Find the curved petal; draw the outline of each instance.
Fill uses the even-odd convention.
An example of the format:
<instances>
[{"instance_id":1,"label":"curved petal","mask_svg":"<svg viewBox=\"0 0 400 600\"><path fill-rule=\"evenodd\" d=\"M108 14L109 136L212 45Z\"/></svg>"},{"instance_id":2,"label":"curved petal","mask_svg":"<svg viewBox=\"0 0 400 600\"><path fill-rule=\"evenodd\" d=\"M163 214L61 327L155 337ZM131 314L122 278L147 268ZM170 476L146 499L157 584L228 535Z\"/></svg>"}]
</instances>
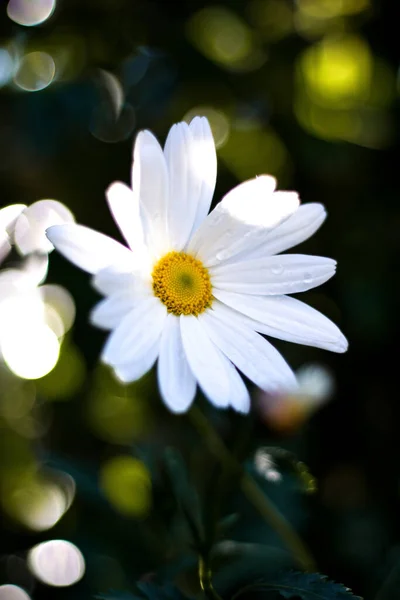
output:
<instances>
[{"instance_id":1,"label":"curved petal","mask_svg":"<svg viewBox=\"0 0 400 600\"><path fill-rule=\"evenodd\" d=\"M288 296L254 296L224 291L215 289L212 293L222 302L249 318L246 322L257 331L276 338L292 342L326 349L332 351L341 353L346 351L348 347L347 341L337 326L318 311L298 300Z\"/></svg>"},{"instance_id":2,"label":"curved petal","mask_svg":"<svg viewBox=\"0 0 400 600\"><path fill-rule=\"evenodd\" d=\"M146 346L146 352L140 358L140 360L133 360L130 362L113 365L112 367L118 379L123 383L130 383L139 379L145 375L153 366L157 359L159 351L159 338L157 341L153 341L153 343Z\"/></svg>"},{"instance_id":3,"label":"curved petal","mask_svg":"<svg viewBox=\"0 0 400 600\"><path fill-rule=\"evenodd\" d=\"M266 237L266 233L290 216L297 208L300 200L295 192L274 192L275 180L268 176L261 176L255 179L242 183L226 195L200 226L189 243L189 251L197 255L207 267L218 264L258 244Z\"/></svg>"},{"instance_id":4,"label":"curved petal","mask_svg":"<svg viewBox=\"0 0 400 600\"><path fill-rule=\"evenodd\" d=\"M229 374L230 382L230 396L229 405L235 410L243 414L247 414L250 410L251 401L250 399L250 395L242 378L233 364L225 355L222 355L226 369Z\"/></svg>"},{"instance_id":5,"label":"curved petal","mask_svg":"<svg viewBox=\"0 0 400 600\"><path fill-rule=\"evenodd\" d=\"M259 295L278 295L302 292L320 285L332 277L336 269L336 261L328 258L308 255L293 255L268 256L267 258L244 260L238 263L222 264L210 269L213 287L228 291Z\"/></svg>"},{"instance_id":6,"label":"curved petal","mask_svg":"<svg viewBox=\"0 0 400 600\"><path fill-rule=\"evenodd\" d=\"M201 184L197 204L197 209L193 226L192 233L196 230L201 223L206 217L209 212L215 188L217 173L217 160L215 144L209 123L207 117L195 117L191 122L189 126L194 141L193 154L193 168L196 174L196 178Z\"/></svg>"},{"instance_id":7,"label":"curved petal","mask_svg":"<svg viewBox=\"0 0 400 600\"><path fill-rule=\"evenodd\" d=\"M195 177L193 161L193 139L189 127L185 122L174 125L170 130L166 141L164 151L168 169L169 179L168 230L171 244L174 249L181 250L188 240L193 224L197 208L197 204L200 188L200 184Z\"/></svg>"},{"instance_id":8,"label":"curved petal","mask_svg":"<svg viewBox=\"0 0 400 600\"><path fill-rule=\"evenodd\" d=\"M216 300L212 308L204 313L199 317L204 324L211 339L226 356L252 381L261 388L268 391L276 391L296 388L296 380L293 372L281 355L267 340L247 326L241 315Z\"/></svg>"},{"instance_id":9,"label":"curved petal","mask_svg":"<svg viewBox=\"0 0 400 600\"><path fill-rule=\"evenodd\" d=\"M24 209L26 209L26 205L18 204L14 204L0 209L0 262L4 259L11 250L10 236L12 235L16 221Z\"/></svg>"},{"instance_id":10,"label":"curved petal","mask_svg":"<svg viewBox=\"0 0 400 600\"><path fill-rule=\"evenodd\" d=\"M132 178L132 190L140 208L140 213L143 229L145 243L156 258L169 249L167 225L167 213L169 186L167 166L162 148L151 132L147 131L141 131L136 138L133 155Z\"/></svg>"},{"instance_id":11,"label":"curved petal","mask_svg":"<svg viewBox=\"0 0 400 600\"><path fill-rule=\"evenodd\" d=\"M250 250L243 252L233 260L237 261L242 260L256 259L281 253L301 243L309 238L316 232L326 219L326 211L323 205L318 203L308 203L300 206L289 218L267 234L261 242Z\"/></svg>"},{"instance_id":12,"label":"curved petal","mask_svg":"<svg viewBox=\"0 0 400 600\"><path fill-rule=\"evenodd\" d=\"M196 381L189 367L183 347L181 335L179 318L169 313L166 320L161 339L158 363L158 381L162 397L167 407L174 413L185 413L192 403L196 392Z\"/></svg>"},{"instance_id":13,"label":"curved petal","mask_svg":"<svg viewBox=\"0 0 400 600\"><path fill-rule=\"evenodd\" d=\"M132 261L132 252L121 244L103 234L81 225L70 223L71 224L58 225L50 227L46 232L48 238L58 251L77 266L86 271L93 274L112 264L124 264L129 265Z\"/></svg>"},{"instance_id":14,"label":"curved petal","mask_svg":"<svg viewBox=\"0 0 400 600\"><path fill-rule=\"evenodd\" d=\"M24 256L33 253L49 253L53 251L54 247L46 237L45 232L50 226L71 223L75 221L74 216L66 206L55 200L40 200L30 205L23 211L15 222L14 233L14 242L19 252Z\"/></svg>"},{"instance_id":15,"label":"curved petal","mask_svg":"<svg viewBox=\"0 0 400 600\"><path fill-rule=\"evenodd\" d=\"M0 231L11 235L16 221L20 215L27 207L23 204L13 204L0 209Z\"/></svg>"},{"instance_id":16,"label":"curved petal","mask_svg":"<svg viewBox=\"0 0 400 600\"><path fill-rule=\"evenodd\" d=\"M230 400L230 390L231 386L229 374L226 368L225 361L223 355L211 341L205 329L196 316L180 316L180 322L181 332L184 350L191 370L203 392L210 401L216 406L221 408L229 406Z\"/></svg>"},{"instance_id":17,"label":"curved petal","mask_svg":"<svg viewBox=\"0 0 400 600\"><path fill-rule=\"evenodd\" d=\"M140 218L138 199L129 187L121 182L115 182L110 185L106 191L106 196L109 207L114 219L122 234L132 251L142 253L144 249L144 244L142 224Z\"/></svg>"},{"instance_id":18,"label":"curved petal","mask_svg":"<svg viewBox=\"0 0 400 600\"><path fill-rule=\"evenodd\" d=\"M108 330L114 329L131 310L135 304L135 297L127 291L120 291L99 302L92 311L90 315L90 322L97 327Z\"/></svg>"},{"instance_id":19,"label":"curved petal","mask_svg":"<svg viewBox=\"0 0 400 600\"><path fill-rule=\"evenodd\" d=\"M157 346L157 355L161 334L167 313L164 305L155 297L141 298L137 304L123 319L107 340L102 355L102 361L116 368L122 365L132 365L132 371L139 372L143 375L148 369L148 363L147 354L151 352L153 346Z\"/></svg>"}]
</instances>

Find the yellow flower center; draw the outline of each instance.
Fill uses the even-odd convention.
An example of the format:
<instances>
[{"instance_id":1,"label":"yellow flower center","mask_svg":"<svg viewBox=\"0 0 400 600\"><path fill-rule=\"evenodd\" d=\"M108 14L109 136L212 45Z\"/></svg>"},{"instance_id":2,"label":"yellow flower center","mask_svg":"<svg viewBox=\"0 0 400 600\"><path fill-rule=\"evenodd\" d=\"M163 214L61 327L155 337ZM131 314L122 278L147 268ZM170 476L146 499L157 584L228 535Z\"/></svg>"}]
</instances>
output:
<instances>
[{"instance_id":1,"label":"yellow flower center","mask_svg":"<svg viewBox=\"0 0 400 600\"><path fill-rule=\"evenodd\" d=\"M153 288L154 293L164 304L170 313L177 315L198 315L212 305L212 289L209 272L199 260L183 252L171 251L158 261L152 272Z\"/></svg>"}]
</instances>

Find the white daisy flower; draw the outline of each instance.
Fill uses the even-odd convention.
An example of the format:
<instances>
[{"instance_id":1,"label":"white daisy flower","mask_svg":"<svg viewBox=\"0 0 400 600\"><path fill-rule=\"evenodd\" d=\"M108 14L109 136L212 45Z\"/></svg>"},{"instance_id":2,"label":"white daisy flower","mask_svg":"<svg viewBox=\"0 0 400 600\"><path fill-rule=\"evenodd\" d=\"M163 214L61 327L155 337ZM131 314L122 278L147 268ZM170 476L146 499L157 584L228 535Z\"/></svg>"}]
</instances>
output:
<instances>
[{"instance_id":1,"label":"white daisy flower","mask_svg":"<svg viewBox=\"0 0 400 600\"><path fill-rule=\"evenodd\" d=\"M0 272L0 358L16 376L26 379L38 379L51 371L57 362L59 354L60 344L65 333L73 324L75 313L75 305L69 293L58 285L42 285L47 275L48 255L31 255L20 268L5 269Z\"/></svg>"},{"instance_id":2,"label":"white daisy flower","mask_svg":"<svg viewBox=\"0 0 400 600\"><path fill-rule=\"evenodd\" d=\"M325 219L325 208L319 204L299 205L298 193L275 191L275 178L263 175L241 184L227 194L207 217L215 186L217 166L215 146L207 119L196 117L190 124L180 123L171 127L164 150L149 131L139 132L134 147L131 188L117 181L106 190L109 207L129 247L124 246L102 234L77 224L57 225L48 230L48 238L62 254L78 266L94 275L94 287L107 297L95 307L90 319L97 326L112 331L102 352L102 360L113 368L120 381L131 382L143 376L157 361L159 386L166 405L174 412L185 412L194 399L197 384L216 407L230 407L246 413L251 405L248 391L236 368L263 390L271 391L296 387L295 376L281 355L261 334L339 352L347 350L347 342L337 327L319 312L287 294L301 292L322 284L334 274L336 263L332 259L313 256L278 254L312 236Z\"/></svg>"}]
</instances>

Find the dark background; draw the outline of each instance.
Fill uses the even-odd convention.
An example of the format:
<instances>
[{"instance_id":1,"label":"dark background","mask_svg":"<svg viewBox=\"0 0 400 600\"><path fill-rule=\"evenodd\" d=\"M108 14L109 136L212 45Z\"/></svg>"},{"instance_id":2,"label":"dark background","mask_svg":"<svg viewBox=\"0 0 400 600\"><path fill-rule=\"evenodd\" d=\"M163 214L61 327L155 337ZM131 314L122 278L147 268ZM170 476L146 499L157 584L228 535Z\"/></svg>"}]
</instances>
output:
<instances>
[{"instance_id":1,"label":"dark background","mask_svg":"<svg viewBox=\"0 0 400 600\"><path fill-rule=\"evenodd\" d=\"M129 181L132 141L136 131L149 127L163 142L171 124L189 113L209 115L218 143L219 171L215 201L240 181L265 172L277 176L280 189L298 189L303 202L323 202L329 217L321 230L298 251L331 256L339 261L335 279L302 297L337 322L350 341L350 350L344 355L277 342L293 368L312 361L330 366L337 384L333 401L300 426L279 433L256 412L247 421L232 414L216 414L199 398L199 404L231 446L242 443L241 454L248 460L259 446L281 445L295 452L319 482L315 495L278 493L277 502L304 534L321 571L351 587L357 593L371 599L400 555L398 336L399 155L398 44L396 2L340 0L266 0L220 1L217 5L194 1L181 2L122 0L59 0L51 18L36 27L23 27L7 18L5 1L0 4L0 47L17 48L21 56L37 50L52 56L56 67L55 77L46 88L32 93L11 80L0 88L0 187L2 205L54 197L72 209L78 222L119 238L104 201L104 190L114 179ZM53 253L48 280L67 286L77 304L77 319L54 372L36 384L35 418L45 426L28 437L1 418L0 434L4 528L0 541L2 583L16 583L38 598L84 598L109 588L128 588L138 578L180 558L188 550L165 478L163 456L165 444L181 448L206 507L219 468L186 417L171 417L162 406L152 376L124 391L96 364L104 334L88 325L87 316L97 298L87 276ZM24 482L24 465L33 463L70 473L77 485L77 495L68 513L51 529L36 534L15 519L7 507L7 474L14 469ZM33 581L24 564L25 554L35 543L54 538L71 539L85 555L87 572L77 587L56 590ZM139 509L123 508L103 495L98 474L111 457L132 454L146 466L153 480L152 503L144 516ZM271 537L231 484L227 484L223 515L239 505L241 524L230 536L243 541L263 543ZM115 484L117 498L129 494L128 483ZM115 412L105 409L115 396L119 398ZM37 75L27 72L21 81L36 81Z\"/></svg>"}]
</instances>

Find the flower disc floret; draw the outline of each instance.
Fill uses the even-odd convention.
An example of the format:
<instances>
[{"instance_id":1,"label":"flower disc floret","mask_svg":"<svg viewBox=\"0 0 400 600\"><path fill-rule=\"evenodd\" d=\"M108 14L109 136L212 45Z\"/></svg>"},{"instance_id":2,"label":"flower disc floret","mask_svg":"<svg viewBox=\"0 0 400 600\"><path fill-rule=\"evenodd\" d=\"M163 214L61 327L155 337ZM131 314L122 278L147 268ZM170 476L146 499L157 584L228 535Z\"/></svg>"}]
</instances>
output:
<instances>
[{"instance_id":1,"label":"flower disc floret","mask_svg":"<svg viewBox=\"0 0 400 600\"><path fill-rule=\"evenodd\" d=\"M177 316L184 315L199 315L212 305L212 287L209 272L199 260L184 252L171 251L160 259L155 266L152 273L153 290L155 295L160 299L167 308L169 312Z\"/></svg>"}]
</instances>

